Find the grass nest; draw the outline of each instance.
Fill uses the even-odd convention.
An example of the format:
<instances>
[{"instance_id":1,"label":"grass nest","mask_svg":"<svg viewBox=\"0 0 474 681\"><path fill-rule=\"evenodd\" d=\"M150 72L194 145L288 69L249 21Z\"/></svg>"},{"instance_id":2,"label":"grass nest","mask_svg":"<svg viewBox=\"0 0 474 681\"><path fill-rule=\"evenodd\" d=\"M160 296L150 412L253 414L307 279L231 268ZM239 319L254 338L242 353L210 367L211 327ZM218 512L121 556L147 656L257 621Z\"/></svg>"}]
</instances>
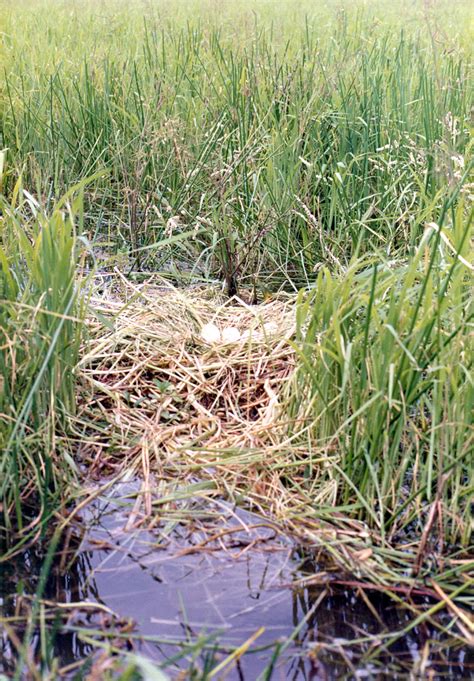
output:
<instances>
[{"instance_id":1,"label":"grass nest","mask_svg":"<svg viewBox=\"0 0 474 681\"><path fill-rule=\"evenodd\" d=\"M240 493L271 506L281 505L285 490L284 477L273 465L272 453L279 451L278 462L283 461L281 446L286 436L285 411L282 407L287 382L295 367L292 339L295 332L295 298L284 293L258 305L251 305L238 297L227 299L216 289L199 287L180 290L153 279L140 286L120 279L91 300L95 315L89 319L89 334L80 365L80 402L75 424L81 459L86 462L90 475L101 476L108 472L126 469L142 477L146 490L152 487L151 475L183 484L188 478L212 479L220 493L233 496ZM209 324L223 332L224 340L207 340L203 331ZM225 329L238 329L239 338L226 342ZM293 465L295 452L291 451Z\"/></svg>"},{"instance_id":2,"label":"grass nest","mask_svg":"<svg viewBox=\"0 0 474 681\"><path fill-rule=\"evenodd\" d=\"M294 337L296 329L296 296L282 293L258 305L250 305L241 297L226 298L217 288L177 289L156 277L139 286L119 276L92 299L88 338L80 365L80 402L75 424L79 454L91 478L102 479L110 473L142 478L142 488L127 527L158 524L177 503L198 496L223 497L231 501L242 501L279 524L295 539L304 543L319 560L347 573L361 572L372 581L380 572L371 562L372 550L366 546L378 541L363 523L336 512L326 519L315 518L315 505L335 505L338 487L330 472L332 463L340 458L334 447L313 453L308 471L308 449L286 412L285 401L295 362ZM228 342L206 340L203 330L210 323L221 332L228 328L239 329L239 340ZM329 578L325 570L319 578Z\"/></svg>"},{"instance_id":3,"label":"grass nest","mask_svg":"<svg viewBox=\"0 0 474 681\"><path fill-rule=\"evenodd\" d=\"M338 484L334 464L340 464L341 455L337 447L304 442L305 425L292 421L285 406L296 365L296 296L281 294L256 306L239 297L227 298L217 289L203 287L176 289L157 277L138 285L119 276L93 297L91 307L95 311L88 321L89 332L79 367L79 406L73 425L77 438L77 451L90 477L102 480L111 474L142 479L142 485L127 527L159 524L185 500L200 497L222 497L232 502L242 502L281 526L296 540L303 543L319 563L329 567L314 577L322 583L333 581L357 587L363 584L395 594L417 594L440 599L434 587L419 583L416 568L422 551L414 544L384 542L377 529L338 509ZM202 331L211 323L220 340L210 341ZM224 329L238 329L230 343L222 340ZM404 576L399 569L402 549ZM455 565L462 570L465 562L462 558Z\"/></svg>"}]
</instances>

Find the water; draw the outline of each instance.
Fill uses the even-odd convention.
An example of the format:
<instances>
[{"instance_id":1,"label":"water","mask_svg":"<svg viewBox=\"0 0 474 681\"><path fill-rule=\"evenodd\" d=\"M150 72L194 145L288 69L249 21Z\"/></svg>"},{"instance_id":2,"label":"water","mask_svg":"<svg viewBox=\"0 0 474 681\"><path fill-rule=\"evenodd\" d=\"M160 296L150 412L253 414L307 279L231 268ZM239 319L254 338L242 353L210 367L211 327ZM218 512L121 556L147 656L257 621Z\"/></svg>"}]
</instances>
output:
<instances>
[{"instance_id":1,"label":"water","mask_svg":"<svg viewBox=\"0 0 474 681\"><path fill-rule=\"evenodd\" d=\"M133 502L123 498L133 487L118 486L113 495L93 503L86 516L87 531L67 541L47 581L44 598L50 604L88 603L68 609L54 638L53 652L64 666L95 654L94 644L84 640L84 630L98 640L104 631L127 651L137 651L160 663L168 661L167 672L172 679L192 664L182 645L193 645L200 637L208 640L193 666L202 669L207 663L225 659L232 650L255 637L246 654L225 668L227 680L254 681L263 673L273 681L283 679L301 681L349 678L406 678L426 658L425 673L432 672L433 678L468 679L474 668L464 649L452 645L438 629L424 625L416 627L386 650L382 646L385 634L405 628L413 616L383 594L367 592L365 598L353 591L327 586L324 566L312 563L288 538L258 516L217 501L204 500L179 520L179 507L174 523L168 519L157 528L123 530L131 518ZM43 555L31 548L18 560L3 568L2 589L2 616L21 613L36 590ZM12 673L16 657L5 631L0 642L0 672ZM39 650L38 631L32 644ZM439 623L449 624L449 617ZM16 631L21 638L21 624Z\"/></svg>"}]
</instances>

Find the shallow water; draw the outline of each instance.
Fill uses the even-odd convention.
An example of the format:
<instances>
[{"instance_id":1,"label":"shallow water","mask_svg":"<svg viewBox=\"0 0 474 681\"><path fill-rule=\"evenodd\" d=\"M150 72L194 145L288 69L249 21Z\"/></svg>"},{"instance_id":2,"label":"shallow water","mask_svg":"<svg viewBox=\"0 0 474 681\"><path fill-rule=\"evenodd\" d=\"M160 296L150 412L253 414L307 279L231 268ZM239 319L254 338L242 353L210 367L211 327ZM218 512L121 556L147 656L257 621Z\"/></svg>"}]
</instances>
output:
<instances>
[{"instance_id":1,"label":"shallow water","mask_svg":"<svg viewBox=\"0 0 474 681\"><path fill-rule=\"evenodd\" d=\"M207 659L220 660L262 630L238 663L226 667L226 680L253 681L261 679L302 681L347 678L405 678L425 655L434 678L469 678L473 668L465 650L445 645L439 630L419 625L384 652L381 646L384 635L404 628L413 617L385 595L367 592L366 599L354 592L313 583L323 567L310 562L288 538L258 516L217 501L204 500L201 508L194 509L195 521L188 515L180 522L165 522L157 529L123 531L135 502L124 498L134 487L117 485L113 495L95 502L89 510L77 558L68 568L64 553L49 576L43 598L60 603L88 602L104 606L102 611L77 607L55 637L53 648L62 665L90 656L95 649L84 640L79 628L121 633L124 649L137 651L156 661L169 663L166 670L171 679L190 667L190 656L182 656L183 645L205 635L210 638L194 666L203 669ZM4 568L1 589L3 617L21 609L22 596L36 591L42 556L31 549L14 563ZM15 657L6 633L0 641L0 670L7 674L14 669ZM177 654L180 659L169 662Z\"/></svg>"}]
</instances>

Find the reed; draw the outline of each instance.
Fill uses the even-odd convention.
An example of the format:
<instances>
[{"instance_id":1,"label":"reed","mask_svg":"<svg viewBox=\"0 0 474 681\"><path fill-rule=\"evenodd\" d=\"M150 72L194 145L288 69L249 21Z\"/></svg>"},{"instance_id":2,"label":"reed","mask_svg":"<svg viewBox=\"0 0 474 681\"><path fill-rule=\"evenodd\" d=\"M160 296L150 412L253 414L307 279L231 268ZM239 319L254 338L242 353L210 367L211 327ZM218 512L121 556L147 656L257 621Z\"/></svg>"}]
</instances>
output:
<instances>
[{"instance_id":1,"label":"reed","mask_svg":"<svg viewBox=\"0 0 474 681\"><path fill-rule=\"evenodd\" d=\"M75 215L81 211L82 195L76 197L66 196L49 215L18 180L13 189L10 203L1 198L0 249L0 377L2 389L0 393L0 496L3 513L3 528L8 534L12 529L21 530L35 519L43 521L54 511L77 470L70 448L58 438L68 417L74 413L76 401L74 373L82 337L82 319L85 309L77 273L79 251L78 247Z\"/></svg>"}]
</instances>

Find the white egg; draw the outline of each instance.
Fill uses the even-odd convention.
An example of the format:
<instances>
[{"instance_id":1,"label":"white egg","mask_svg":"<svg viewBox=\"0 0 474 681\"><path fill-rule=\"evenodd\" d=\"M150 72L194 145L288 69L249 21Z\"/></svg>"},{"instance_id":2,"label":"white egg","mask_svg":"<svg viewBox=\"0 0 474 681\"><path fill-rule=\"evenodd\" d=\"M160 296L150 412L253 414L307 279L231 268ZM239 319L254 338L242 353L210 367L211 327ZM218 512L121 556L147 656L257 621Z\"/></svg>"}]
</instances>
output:
<instances>
[{"instance_id":1,"label":"white egg","mask_svg":"<svg viewBox=\"0 0 474 681\"><path fill-rule=\"evenodd\" d=\"M239 341L241 337L240 331L237 327L232 326L228 327L225 327L222 332L222 341L225 343L234 343Z\"/></svg>"},{"instance_id":2,"label":"white egg","mask_svg":"<svg viewBox=\"0 0 474 681\"><path fill-rule=\"evenodd\" d=\"M201 330L201 336L204 341L210 344L214 344L221 341L221 334L217 326L212 323L207 323Z\"/></svg>"},{"instance_id":3,"label":"white egg","mask_svg":"<svg viewBox=\"0 0 474 681\"><path fill-rule=\"evenodd\" d=\"M263 330L265 334L265 335L269 335L274 334L278 331L278 325L274 322L268 322L263 325Z\"/></svg>"}]
</instances>

